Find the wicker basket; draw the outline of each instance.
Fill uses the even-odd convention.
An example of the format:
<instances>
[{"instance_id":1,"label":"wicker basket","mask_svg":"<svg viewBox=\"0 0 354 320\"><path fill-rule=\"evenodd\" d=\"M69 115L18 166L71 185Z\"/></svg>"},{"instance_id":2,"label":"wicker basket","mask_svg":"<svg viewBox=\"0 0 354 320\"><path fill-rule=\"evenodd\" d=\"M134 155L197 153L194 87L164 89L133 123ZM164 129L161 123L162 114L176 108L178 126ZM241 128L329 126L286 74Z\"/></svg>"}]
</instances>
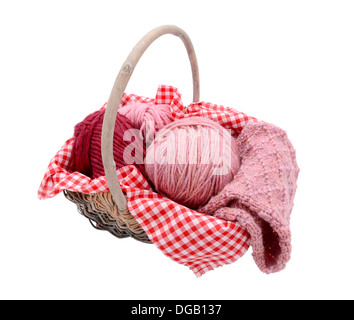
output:
<instances>
[{"instance_id":1,"label":"wicker basket","mask_svg":"<svg viewBox=\"0 0 354 320\"><path fill-rule=\"evenodd\" d=\"M124 63L116 79L107 104L103 124L101 142L102 156L109 192L87 194L65 190L64 194L66 198L76 204L79 212L88 219L95 228L99 230L105 230L119 238L131 237L145 243L151 243L147 235L132 215L127 208L127 200L121 189L116 172L116 168L113 155L113 138L115 121L120 103L125 89L136 65L147 48L159 37L166 34L171 34L180 38L183 42L187 51L191 65L193 80L193 102L199 101L199 74L197 61L194 49L191 41L188 35L181 29L175 26L166 25L154 29L145 35L136 45Z\"/></svg>"}]
</instances>

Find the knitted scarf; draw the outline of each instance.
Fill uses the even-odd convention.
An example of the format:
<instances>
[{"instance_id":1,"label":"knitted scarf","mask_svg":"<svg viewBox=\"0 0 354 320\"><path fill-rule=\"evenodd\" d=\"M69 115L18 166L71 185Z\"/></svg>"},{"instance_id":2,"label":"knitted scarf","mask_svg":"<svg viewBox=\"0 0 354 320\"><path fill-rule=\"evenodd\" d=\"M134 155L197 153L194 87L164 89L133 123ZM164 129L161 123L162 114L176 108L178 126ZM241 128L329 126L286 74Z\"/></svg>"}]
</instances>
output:
<instances>
[{"instance_id":1,"label":"knitted scarf","mask_svg":"<svg viewBox=\"0 0 354 320\"><path fill-rule=\"evenodd\" d=\"M208 214L230 221L237 221L250 233L254 259L260 270L266 273L278 272L283 269L290 258L291 247L290 217L297 185L296 183L299 171L296 161L295 151L285 132L274 125L263 122L247 123L237 140L241 161L240 169L234 178L219 194L215 196L199 211Z\"/></svg>"}]
</instances>

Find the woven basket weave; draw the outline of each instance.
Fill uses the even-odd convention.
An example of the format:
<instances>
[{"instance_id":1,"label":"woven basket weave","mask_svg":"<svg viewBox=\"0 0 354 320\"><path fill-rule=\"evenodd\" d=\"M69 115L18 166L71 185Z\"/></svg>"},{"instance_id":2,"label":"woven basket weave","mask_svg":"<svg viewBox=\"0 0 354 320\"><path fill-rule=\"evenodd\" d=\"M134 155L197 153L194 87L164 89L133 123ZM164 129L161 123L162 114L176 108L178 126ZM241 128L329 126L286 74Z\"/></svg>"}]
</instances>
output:
<instances>
[{"instance_id":1,"label":"woven basket weave","mask_svg":"<svg viewBox=\"0 0 354 320\"><path fill-rule=\"evenodd\" d=\"M78 212L89 219L93 227L99 230L106 230L118 238L122 238L131 237L145 243L151 243L147 235L128 210L125 212L120 212L112 197L111 192L95 193L90 194L75 192L65 190L64 194L66 198L77 205Z\"/></svg>"},{"instance_id":2,"label":"woven basket weave","mask_svg":"<svg viewBox=\"0 0 354 320\"><path fill-rule=\"evenodd\" d=\"M121 189L116 172L116 168L113 155L113 138L115 121L124 91L135 68L142 55L151 44L159 37L166 34L171 34L180 38L183 42L186 48L189 58L191 66L193 79L193 102L199 101L199 74L197 61L194 49L191 41L188 35L181 29L175 26L167 25L154 29L148 33L137 43L124 63L116 79L113 87L106 107L102 130L101 145L103 163L108 186L110 191L101 193L83 193L66 190L63 192L66 198L77 205L79 213L88 218L94 228L101 230L105 230L119 238L131 237L145 243L151 243L146 233L134 218L127 208L127 200Z\"/></svg>"}]
</instances>

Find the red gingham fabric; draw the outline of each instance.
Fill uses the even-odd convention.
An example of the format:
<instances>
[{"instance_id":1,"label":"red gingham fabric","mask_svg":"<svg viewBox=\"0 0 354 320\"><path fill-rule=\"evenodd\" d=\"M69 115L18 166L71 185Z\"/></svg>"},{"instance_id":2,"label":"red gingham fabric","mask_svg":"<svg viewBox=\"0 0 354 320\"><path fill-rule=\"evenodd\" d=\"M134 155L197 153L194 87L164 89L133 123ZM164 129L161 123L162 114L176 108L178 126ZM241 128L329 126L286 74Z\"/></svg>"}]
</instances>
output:
<instances>
[{"instance_id":1,"label":"red gingham fabric","mask_svg":"<svg viewBox=\"0 0 354 320\"><path fill-rule=\"evenodd\" d=\"M195 102L184 108L181 97L181 95L177 89L171 86L161 85L158 90L155 101L156 104L170 104L173 117L177 119L196 116L206 117L221 124L225 128L231 130L232 135L237 136L248 122L258 121L254 117L250 117L243 113L235 110L231 108L206 102Z\"/></svg>"},{"instance_id":2,"label":"red gingham fabric","mask_svg":"<svg viewBox=\"0 0 354 320\"><path fill-rule=\"evenodd\" d=\"M117 170L117 173L122 190L126 193L128 209L147 234L150 240L167 256L173 260L188 267L198 276L217 267L234 262L244 255L250 245L248 232L240 226L239 222L229 222L210 216L202 214L178 204L158 194L153 192L149 184L140 172L133 166L126 166ZM203 116L218 122L226 128L231 130L234 135L238 135L247 122L257 120L233 109L204 102L194 103L185 108L182 103L181 96L176 88L169 86L160 86L155 99L124 94L121 103L121 108L128 102L146 102L158 104L170 104L173 117L177 119L193 116ZM102 176L96 179L92 179L78 172L68 173L68 165L71 154L74 138L69 138L50 162L38 191L38 198L43 199L52 197L64 190L87 193L108 192L106 177Z\"/></svg>"}]
</instances>

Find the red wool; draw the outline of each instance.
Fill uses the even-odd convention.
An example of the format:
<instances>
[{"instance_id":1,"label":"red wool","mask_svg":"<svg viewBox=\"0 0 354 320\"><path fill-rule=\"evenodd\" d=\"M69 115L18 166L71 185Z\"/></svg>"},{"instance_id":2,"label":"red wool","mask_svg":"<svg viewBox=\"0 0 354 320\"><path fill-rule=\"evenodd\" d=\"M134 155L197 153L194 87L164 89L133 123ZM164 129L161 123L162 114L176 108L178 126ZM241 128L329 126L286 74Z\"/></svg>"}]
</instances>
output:
<instances>
[{"instance_id":1,"label":"red wool","mask_svg":"<svg viewBox=\"0 0 354 320\"><path fill-rule=\"evenodd\" d=\"M101 137L103 121L105 110L100 110L91 114L75 126L74 133L75 140L74 141L70 165L71 171L77 171L93 179L105 175L102 161L101 148ZM135 129L130 120L126 117L118 113L116 119L113 144L113 154L117 169L130 164L135 165L140 172L145 175L145 171L143 162L145 155L144 144L142 138L134 138L130 141L124 141L123 137L126 130ZM128 158L134 159L135 163L126 163L124 160L124 151L127 147L126 153L132 156Z\"/></svg>"}]
</instances>

